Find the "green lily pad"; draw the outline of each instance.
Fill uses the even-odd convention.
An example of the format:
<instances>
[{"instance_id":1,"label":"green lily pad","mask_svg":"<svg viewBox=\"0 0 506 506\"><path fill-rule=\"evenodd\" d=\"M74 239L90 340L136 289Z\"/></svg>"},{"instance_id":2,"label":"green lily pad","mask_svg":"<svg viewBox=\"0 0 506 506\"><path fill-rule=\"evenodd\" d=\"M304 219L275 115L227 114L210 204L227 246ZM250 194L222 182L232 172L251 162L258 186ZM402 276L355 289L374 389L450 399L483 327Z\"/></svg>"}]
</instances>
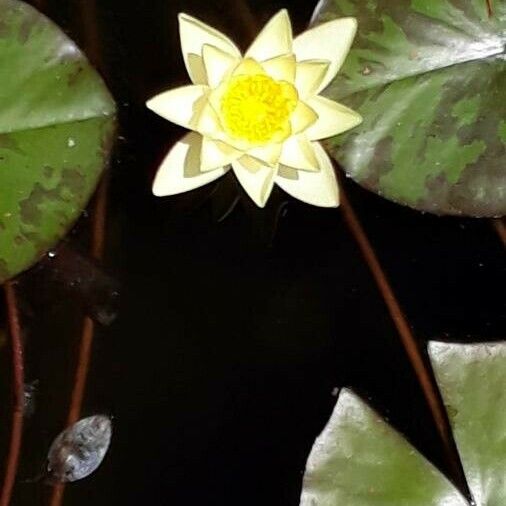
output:
<instances>
[{"instance_id":1,"label":"green lily pad","mask_svg":"<svg viewBox=\"0 0 506 506\"><path fill-rule=\"evenodd\" d=\"M345 135L327 141L327 148L351 177L361 185L391 200L420 210L443 214L462 214L474 216L498 216L506 214L506 4L503 0L493 2L493 15L489 15L486 0L321 0L315 15L315 23L346 16L355 16L358 21L358 33L351 51L342 69L324 94L359 111L364 117L363 124Z\"/></svg>"},{"instance_id":2,"label":"green lily pad","mask_svg":"<svg viewBox=\"0 0 506 506\"><path fill-rule=\"evenodd\" d=\"M26 269L63 237L86 205L108 160L115 131L115 104L101 79L78 48L54 23L25 3L15 0L0 0L0 283Z\"/></svg>"},{"instance_id":3,"label":"green lily pad","mask_svg":"<svg viewBox=\"0 0 506 506\"><path fill-rule=\"evenodd\" d=\"M429 352L438 383L450 417L455 439L461 458L468 484L477 505L498 506L506 504L506 343L470 345L460 345L440 343L430 343Z\"/></svg>"},{"instance_id":4,"label":"green lily pad","mask_svg":"<svg viewBox=\"0 0 506 506\"><path fill-rule=\"evenodd\" d=\"M351 391L344 389L340 394L337 404L328 424L315 442L307 462L300 506L471 506L461 494L444 476L364 402ZM429 350L436 374L448 411L470 488L477 506L498 506L506 504L506 343L492 344L462 345L430 343Z\"/></svg>"},{"instance_id":5,"label":"green lily pad","mask_svg":"<svg viewBox=\"0 0 506 506\"><path fill-rule=\"evenodd\" d=\"M315 442L307 463L300 506L468 506L467 502L446 478L378 415L351 391L344 389L340 394L337 405L325 429Z\"/></svg>"}]
</instances>

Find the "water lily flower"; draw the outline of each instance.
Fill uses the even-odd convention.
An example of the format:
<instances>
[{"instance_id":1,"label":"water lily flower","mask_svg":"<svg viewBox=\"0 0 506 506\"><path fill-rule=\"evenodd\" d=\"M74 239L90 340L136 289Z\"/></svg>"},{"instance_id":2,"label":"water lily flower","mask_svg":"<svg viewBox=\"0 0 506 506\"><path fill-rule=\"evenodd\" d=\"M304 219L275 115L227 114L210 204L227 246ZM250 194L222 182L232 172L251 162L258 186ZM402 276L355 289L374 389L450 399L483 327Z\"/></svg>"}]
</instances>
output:
<instances>
[{"instance_id":1,"label":"water lily flower","mask_svg":"<svg viewBox=\"0 0 506 506\"><path fill-rule=\"evenodd\" d=\"M230 39L213 28L186 14L179 14L181 47L186 67L193 84L161 93L147 102L147 107L167 120L192 130L173 147L159 168L153 187L153 193L158 196L172 195L194 189L215 180L232 168L241 185L258 206L264 207L275 183L294 197L310 204L326 207L336 207L339 203L339 192L332 162L318 141L347 131L362 122L360 115L347 107L319 95L335 76L345 60L356 32L356 20L352 18L337 19L307 30L294 39L290 20L287 10L281 10L266 25L244 55Z\"/></svg>"}]
</instances>

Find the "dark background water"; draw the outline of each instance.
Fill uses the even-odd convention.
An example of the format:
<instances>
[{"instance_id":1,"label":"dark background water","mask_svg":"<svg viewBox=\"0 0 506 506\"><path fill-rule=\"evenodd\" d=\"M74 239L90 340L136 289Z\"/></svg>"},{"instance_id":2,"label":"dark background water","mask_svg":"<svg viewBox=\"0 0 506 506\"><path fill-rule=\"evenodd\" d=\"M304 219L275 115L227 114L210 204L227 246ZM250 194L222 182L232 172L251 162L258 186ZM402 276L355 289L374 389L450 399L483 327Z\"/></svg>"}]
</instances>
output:
<instances>
[{"instance_id":1,"label":"dark background water","mask_svg":"<svg viewBox=\"0 0 506 506\"><path fill-rule=\"evenodd\" d=\"M106 460L95 476L67 488L64 505L84 505L297 505L305 461L313 441L327 420L336 401L335 387L351 386L400 429L419 450L449 474L430 414L384 303L339 210L319 210L291 200L278 189L265 210L256 210L242 193L240 203L226 219L220 220L237 190L232 178L179 197L156 199L149 190L159 160L184 132L146 110L143 104L153 94L187 81L178 43L177 12L184 11L199 17L247 46L249 30L231 1L152 0L141 2L102 0L97 9L95 41L100 51L93 54L120 106L121 135L111 169L105 271L121 283L121 305L115 323L97 330L83 414L108 413L114 415L114 441ZM422 346L430 339L464 342L504 339L506 270L504 249L489 220L443 218L423 214L392 204L345 180L345 186ZM83 310L36 270L23 275L20 286L27 358L27 380L39 380L36 410L27 423L19 479L38 473L50 442L65 424ZM44 1L41 9L84 45L86 28L77 0ZM254 0L249 6L259 26L281 7L289 7L297 33L305 27L315 6L312 2ZM43 484L18 483L13 505L34 506L46 504L49 491ZM9 356L5 347L0 351L2 392L2 450L8 438ZM74 249L85 252L91 219L85 215L67 240Z\"/></svg>"}]
</instances>

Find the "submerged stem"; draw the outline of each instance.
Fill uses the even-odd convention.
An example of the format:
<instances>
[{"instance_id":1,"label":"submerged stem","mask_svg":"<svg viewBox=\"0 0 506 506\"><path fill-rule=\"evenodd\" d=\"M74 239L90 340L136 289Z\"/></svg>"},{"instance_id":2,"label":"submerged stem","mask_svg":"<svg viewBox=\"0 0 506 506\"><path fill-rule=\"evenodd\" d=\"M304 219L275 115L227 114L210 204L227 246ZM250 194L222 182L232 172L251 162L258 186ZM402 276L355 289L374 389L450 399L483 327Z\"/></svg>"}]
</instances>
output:
<instances>
[{"instance_id":1,"label":"submerged stem","mask_svg":"<svg viewBox=\"0 0 506 506\"><path fill-rule=\"evenodd\" d=\"M492 0L486 0L487 5L487 9L489 18L493 17L494 13L493 5L492 4Z\"/></svg>"},{"instance_id":2,"label":"submerged stem","mask_svg":"<svg viewBox=\"0 0 506 506\"><path fill-rule=\"evenodd\" d=\"M24 385L25 381L24 368L24 357L21 327L18 310L17 299L13 282L7 281L4 286L5 298L6 302L10 342L12 353L12 371L13 405L11 431L9 450L7 455L3 485L0 496L0 506L8 506L10 503L17 473L22 442L24 402Z\"/></svg>"},{"instance_id":3,"label":"submerged stem","mask_svg":"<svg viewBox=\"0 0 506 506\"><path fill-rule=\"evenodd\" d=\"M443 402L440 396L429 366L424 359L408 322L374 250L343 188L342 179L340 189L341 207L344 219L358 246L371 272L399 335L401 342L413 368L436 426L438 434L443 445L446 459L455 477L460 480L462 476L461 464L452 439L450 427Z\"/></svg>"},{"instance_id":4,"label":"submerged stem","mask_svg":"<svg viewBox=\"0 0 506 506\"><path fill-rule=\"evenodd\" d=\"M505 247L506 247L506 224L504 218L498 218L492 220L492 225L496 231L499 238Z\"/></svg>"}]
</instances>

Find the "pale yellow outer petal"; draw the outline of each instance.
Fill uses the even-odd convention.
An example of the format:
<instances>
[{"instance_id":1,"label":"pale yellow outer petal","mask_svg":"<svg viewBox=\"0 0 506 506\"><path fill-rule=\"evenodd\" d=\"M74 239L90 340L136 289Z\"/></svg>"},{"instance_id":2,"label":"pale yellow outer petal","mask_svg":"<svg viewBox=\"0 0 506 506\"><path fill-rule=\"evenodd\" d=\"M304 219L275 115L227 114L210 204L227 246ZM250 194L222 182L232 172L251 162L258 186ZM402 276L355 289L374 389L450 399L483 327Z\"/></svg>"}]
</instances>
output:
<instances>
[{"instance_id":1,"label":"pale yellow outer petal","mask_svg":"<svg viewBox=\"0 0 506 506\"><path fill-rule=\"evenodd\" d=\"M241 75L252 75L265 74L264 67L252 58L248 57L243 59L235 69L233 73L234 76Z\"/></svg>"},{"instance_id":2,"label":"pale yellow outer petal","mask_svg":"<svg viewBox=\"0 0 506 506\"><path fill-rule=\"evenodd\" d=\"M244 189L257 206L264 207L272 191L275 177L277 172L277 168L266 165L246 155L240 159L233 162L232 166L235 174L238 180Z\"/></svg>"},{"instance_id":3,"label":"pale yellow outer petal","mask_svg":"<svg viewBox=\"0 0 506 506\"><path fill-rule=\"evenodd\" d=\"M362 117L356 112L343 105L321 96L317 96L307 101L309 105L318 115L318 120L304 132L310 140L318 140L334 136L344 132L358 125L362 122Z\"/></svg>"},{"instance_id":4,"label":"pale yellow outer petal","mask_svg":"<svg viewBox=\"0 0 506 506\"><path fill-rule=\"evenodd\" d=\"M206 95L208 91L207 86L195 85L189 85L164 92L150 99L146 104L148 108L162 117L174 123L189 129L194 129L198 123L201 115L206 105L207 101Z\"/></svg>"},{"instance_id":5,"label":"pale yellow outer petal","mask_svg":"<svg viewBox=\"0 0 506 506\"><path fill-rule=\"evenodd\" d=\"M274 143L272 144L268 144L264 146L258 147L253 148L248 150L247 154L255 158L261 162L269 165L274 166L278 164L281 155L282 149L282 144L278 143Z\"/></svg>"},{"instance_id":6,"label":"pale yellow outer petal","mask_svg":"<svg viewBox=\"0 0 506 506\"><path fill-rule=\"evenodd\" d=\"M202 141L201 160L200 171L205 172L231 164L236 159L241 157L244 153L235 149L229 145L223 142L204 137Z\"/></svg>"},{"instance_id":7,"label":"pale yellow outer petal","mask_svg":"<svg viewBox=\"0 0 506 506\"><path fill-rule=\"evenodd\" d=\"M296 61L294 55L284 55L262 62L262 67L269 76L278 81L286 81L290 83L294 83L296 74Z\"/></svg>"},{"instance_id":8,"label":"pale yellow outer petal","mask_svg":"<svg viewBox=\"0 0 506 506\"><path fill-rule=\"evenodd\" d=\"M228 74L237 66L240 61L240 58L231 55L213 46L205 44L202 51L203 59L207 77L207 81L210 87L213 88L217 87Z\"/></svg>"},{"instance_id":9,"label":"pale yellow outer petal","mask_svg":"<svg viewBox=\"0 0 506 506\"><path fill-rule=\"evenodd\" d=\"M290 119L292 132L294 135L305 131L312 125L316 123L318 119L317 113L303 101L299 101Z\"/></svg>"},{"instance_id":10,"label":"pale yellow outer petal","mask_svg":"<svg viewBox=\"0 0 506 506\"><path fill-rule=\"evenodd\" d=\"M235 145L229 142L229 138L223 130L219 117L211 103L207 102L202 111L199 117L199 120L194 129L204 136L217 141L221 141L237 148Z\"/></svg>"},{"instance_id":11,"label":"pale yellow outer petal","mask_svg":"<svg viewBox=\"0 0 506 506\"><path fill-rule=\"evenodd\" d=\"M300 170L313 171L319 171L319 163L315 153L314 147L304 134L290 137L283 145L283 148L279 162L280 163L286 166Z\"/></svg>"},{"instance_id":12,"label":"pale yellow outer petal","mask_svg":"<svg viewBox=\"0 0 506 506\"><path fill-rule=\"evenodd\" d=\"M279 56L292 53L292 30L291 23L287 10L283 9L271 18L271 19L259 34L246 53L246 56L254 59L260 62Z\"/></svg>"},{"instance_id":13,"label":"pale yellow outer petal","mask_svg":"<svg viewBox=\"0 0 506 506\"><path fill-rule=\"evenodd\" d=\"M337 207L339 204L339 191L336 177L332 163L329 157L319 143L314 143L315 153L321 169L317 172L297 171L297 178L292 177L282 177L283 170L280 170L280 174L276 179L276 184L292 196L308 204L323 207ZM292 172L287 170L287 176Z\"/></svg>"},{"instance_id":14,"label":"pale yellow outer petal","mask_svg":"<svg viewBox=\"0 0 506 506\"><path fill-rule=\"evenodd\" d=\"M241 57L241 52L231 40L217 30L194 18L182 12L179 16L179 23L181 47L185 64L190 77L194 84L207 84L207 76L202 56L203 45L207 44L213 46L237 58Z\"/></svg>"},{"instance_id":15,"label":"pale yellow outer petal","mask_svg":"<svg viewBox=\"0 0 506 506\"><path fill-rule=\"evenodd\" d=\"M330 62L323 60L310 60L302 62L296 64L296 75L295 84L301 98L304 99L310 96L316 95L321 86L321 85L327 74L330 64Z\"/></svg>"},{"instance_id":16,"label":"pale yellow outer petal","mask_svg":"<svg viewBox=\"0 0 506 506\"><path fill-rule=\"evenodd\" d=\"M357 22L355 18L341 18L321 24L300 34L294 41L293 45L293 49L298 61L309 60L326 60L330 62L329 68L316 93L318 93L328 86L339 70L344 62L349 51L356 33L357 26Z\"/></svg>"},{"instance_id":17,"label":"pale yellow outer petal","mask_svg":"<svg viewBox=\"0 0 506 506\"><path fill-rule=\"evenodd\" d=\"M202 143L202 136L194 132L190 132L178 142L176 143L162 163L157 173L153 186L153 193L157 196L167 196L181 193L197 188L213 181L223 175L229 169L225 167L217 169L213 171L201 173L200 168L200 159Z\"/></svg>"}]
</instances>

